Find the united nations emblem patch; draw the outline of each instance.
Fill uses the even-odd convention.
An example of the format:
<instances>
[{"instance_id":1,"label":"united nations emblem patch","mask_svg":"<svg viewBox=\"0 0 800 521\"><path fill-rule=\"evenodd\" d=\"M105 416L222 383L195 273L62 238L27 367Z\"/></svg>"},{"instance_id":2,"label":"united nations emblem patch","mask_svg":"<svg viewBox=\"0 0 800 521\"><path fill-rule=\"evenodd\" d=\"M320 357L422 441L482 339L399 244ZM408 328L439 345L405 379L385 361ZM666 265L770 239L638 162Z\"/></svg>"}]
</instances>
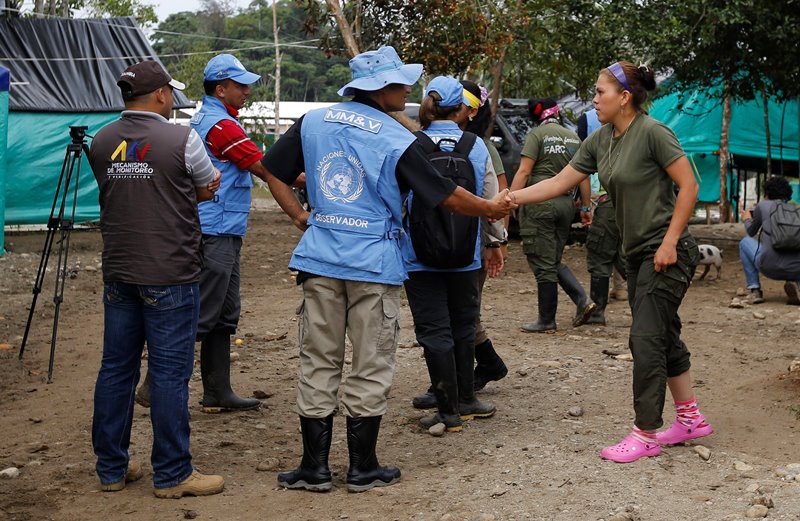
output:
<instances>
[{"instance_id":1,"label":"united nations emblem patch","mask_svg":"<svg viewBox=\"0 0 800 521\"><path fill-rule=\"evenodd\" d=\"M325 155L316 167L319 177L319 186L324 196L330 200L351 203L357 200L363 191L364 171L360 161L355 155L349 155L343 151L336 151Z\"/></svg>"}]
</instances>

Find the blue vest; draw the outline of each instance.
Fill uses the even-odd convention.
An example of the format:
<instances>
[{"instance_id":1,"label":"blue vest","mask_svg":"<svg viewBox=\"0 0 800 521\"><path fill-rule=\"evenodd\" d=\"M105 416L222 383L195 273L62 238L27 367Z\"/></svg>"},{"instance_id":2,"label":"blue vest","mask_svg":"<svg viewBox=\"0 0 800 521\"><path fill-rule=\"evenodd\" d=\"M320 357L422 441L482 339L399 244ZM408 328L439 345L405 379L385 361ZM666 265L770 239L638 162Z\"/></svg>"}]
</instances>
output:
<instances>
[{"instance_id":1,"label":"blue vest","mask_svg":"<svg viewBox=\"0 0 800 521\"><path fill-rule=\"evenodd\" d=\"M592 134L595 130L599 129L602 125L599 120L597 114L596 109L591 109L585 113L587 120L587 136Z\"/></svg>"},{"instance_id":2,"label":"blue vest","mask_svg":"<svg viewBox=\"0 0 800 521\"><path fill-rule=\"evenodd\" d=\"M249 171L239 169L232 161L220 161L209 149L206 142L206 150L213 164L221 173L221 185L213 200L198 203L200 221L203 234L218 236L245 236L251 201L251 191L253 184ZM215 124L222 120L231 120L241 127L237 120L229 115L223 103L215 97L205 95L203 99L202 108L192 117L190 124L198 133L205 143L208 133Z\"/></svg>"},{"instance_id":3,"label":"blue vest","mask_svg":"<svg viewBox=\"0 0 800 521\"><path fill-rule=\"evenodd\" d=\"M464 268L448 269L432 268L418 261L410 239L404 241L403 250L407 270L411 272L421 271L444 272L458 272L475 270L481 268L480 243L482 236L480 225L475 246L475 251L472 263ZM476 179L477 196L482 198L483 192L484 177L486 170L486 166L490 156L485 144L482 139L477 139L468 157L473 166ZM454 121L434 121L423 132L431 138L437 144L441 138L451 138L458 140L462 136L463 132ZM441 144L441 150L452 150L454 146L453 142L446 141ZM409 209L413 201L413 191L408 198Z\"/></svg>"},{"instance_id":4,"label":"blue vest","mask_svg":"<svg viewBox=\"0 0 800 521\"><path fill-rule=\"evenodd\" d=\"M400 244L405 239L402 229L402 200L396 177L397 161L415 138L409 131L385 113L361 103L345 102L328 108L310 111L304 117L301 127L301 139L306 170L308 199L313 209L306 230L292 256L289 268L338 279L400 285L408 277L403 262Z\"/></svg>"},{"instance_id":5,"label":"blue vest","mask_svg":"<svg viewBox=\"0 0 800 521\"><path fill-rule=\"evenodd\" d=\"M585 113L587 121L587 137L597 130L602 127L597 115L596 109L591 109ZM591 191L593 193L598 193L602 195L606 193L605 189L601 186L598 175L596 172L590 175Z\"/></svg>"}]
</instances>

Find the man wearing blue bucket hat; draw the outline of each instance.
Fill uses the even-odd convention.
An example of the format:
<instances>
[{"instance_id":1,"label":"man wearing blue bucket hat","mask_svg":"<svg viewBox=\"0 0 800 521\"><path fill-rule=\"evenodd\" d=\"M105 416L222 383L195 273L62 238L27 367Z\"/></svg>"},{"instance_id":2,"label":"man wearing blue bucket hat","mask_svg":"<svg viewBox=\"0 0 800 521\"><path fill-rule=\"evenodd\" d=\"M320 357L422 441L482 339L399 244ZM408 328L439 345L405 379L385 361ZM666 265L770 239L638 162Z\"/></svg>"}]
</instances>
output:
<instances>
[{"instance_id":1,"label":"man wearing blue bucket hat","mask_svg":"<svg viewBox=\"0 0 800 521\"><path fill-rule=\"evenodd\" d=\"M349 61L353 79L338 92L353 99L328 108L310 111L285 133L262 160L275 198L295 223L307 228L288 265L299 272L297 280L303 289L303 302L299 309L300 371L297 399L303 438L303 457L298 469L277 475L280 486L326 492L332 487L328 456L345 352L345 334L353 345L351 372L342 385L341 406L346 417L350 464L346 480L348 491L358 492L395 483L400 479L400 469L379 466L375 451L381 419L387 408L387 397L393 376L399 327L400 287L407 276L400 246L407 239L402 229L403 196L411 189L432 206L441 204L455 212L498 218L508 213L513 205L504 193L491 202L477 197L440 176L413 135L386 113L402 109L423 68L418 64L404 64L391 46L360 54ZM308 215L287 190L301 172L305 172L312 212Z\"/></svg>"},{"instance_id":2,"label":"man wearing blue bucket hat","mask_svg":"<svg viewBox=\"0 0 800 521\"><path fill-rule=\"evenodd\" d=\"M198 205L203 237L202 245L204 264L200 280L200 315L198 325L197 340L201 342L201 371L203 386L202 411L210 413L256 409L261 405L259 399L239 397L232 389L230 379L230 336L236 332L240 314L240 252L250 210L252 182L251 173L265 180L268 174L260 162L263 156L262 152L249 138L237 117L251 91L250 85L259 80L260 76L247 70L237 58L229 54L220 54L210 60L204 70L204 92L202 107L191 120L191 125L204 141L207 153L215 167L222 172L221 186L214 199ZM149 401L149 381L147 377L137 393L137 402L146 406Z\"/></svg>"}]
</instances>

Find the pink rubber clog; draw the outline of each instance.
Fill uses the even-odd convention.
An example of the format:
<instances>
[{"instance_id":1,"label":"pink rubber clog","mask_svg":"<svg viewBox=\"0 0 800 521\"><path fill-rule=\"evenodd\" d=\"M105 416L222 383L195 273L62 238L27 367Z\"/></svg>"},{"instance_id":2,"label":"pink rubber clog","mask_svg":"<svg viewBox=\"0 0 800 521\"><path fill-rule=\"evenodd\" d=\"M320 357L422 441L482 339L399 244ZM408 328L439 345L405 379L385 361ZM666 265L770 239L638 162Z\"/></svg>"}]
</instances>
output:
<instances>
[{"instance_id":1,"label":"pink rubber clog","mask_svg":"<svg viewBox=\"0 0 800 521\"><path fill-rule=\"evenodd\" d=\"M646 443L641 441L637 438L630 434L619 443L615 445L604 448L601 452L601 458L620 463L629 463L637 460L643 457L653 457L661 454L661 447L656 443Z\"/></svg>"},{"instance_id":2,"label":"pink rubber clog","mask_svg":"<svg viewBox=\"0 0 800 521\"><path fill-rule=\"evenodd\" d=\"M688 426L676 419L669 428L665 431L657 433L657 440L660 445L673 445L690 440L707 436L713 433L713 429L710 424L702 425L705 421L704 416L701 415Z\"/></svg>"}]
</instances>

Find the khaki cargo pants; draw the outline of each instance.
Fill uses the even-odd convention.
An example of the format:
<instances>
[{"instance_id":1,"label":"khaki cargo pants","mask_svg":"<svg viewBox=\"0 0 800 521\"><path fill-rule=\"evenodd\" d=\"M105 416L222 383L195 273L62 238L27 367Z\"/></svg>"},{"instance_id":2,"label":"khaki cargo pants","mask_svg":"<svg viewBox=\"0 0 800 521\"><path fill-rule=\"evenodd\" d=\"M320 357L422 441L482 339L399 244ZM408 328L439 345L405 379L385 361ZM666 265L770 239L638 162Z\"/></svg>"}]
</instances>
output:
<instances>
[{"instance_id":1,"label":"khaki cargo pants","mask_svg":"<svg viewBox=\"0 0 800 521\"><path fill-rule=\"evenodd\" d=\"M381 416L385 413L395 367L395 356L399 331L400 286L342 280L325 277L314 277L303 282L303 302L298 309L298 329L300 349L300 372L297 397L297 411L302 416L312 418L324 418L337 411L337 393L342 385L341 402L347 417ZM345 354L345 337L346 333L353 346L351 370L342 384L342 376Z\"/></svg>"}]
</instances>

